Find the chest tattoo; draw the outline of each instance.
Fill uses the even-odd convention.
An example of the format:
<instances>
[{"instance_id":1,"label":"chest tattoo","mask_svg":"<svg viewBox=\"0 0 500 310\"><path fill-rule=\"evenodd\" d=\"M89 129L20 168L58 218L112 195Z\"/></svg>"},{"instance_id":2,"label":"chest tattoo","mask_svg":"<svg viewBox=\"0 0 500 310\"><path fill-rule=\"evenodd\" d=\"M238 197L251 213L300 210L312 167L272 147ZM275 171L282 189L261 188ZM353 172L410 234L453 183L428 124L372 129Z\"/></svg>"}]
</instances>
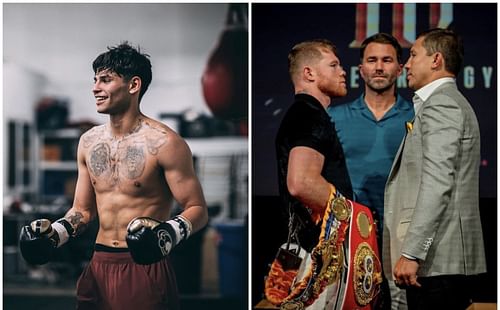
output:
<instances>
[{"instance_id":1,"label":"chest tattoo","mask_svg":"<svg viewBox=\"0 0 500 310\"><path fill-rule=\"evenodd\" d=\"M117 143L110 143L103 142L95 145L90 152L89 162L90 170L94 176L99 177L104 176L107 172L111 177L111 181L115 184L121 177L125 177L129 179L135 179L140 177L144 171L146 163L146 155L142 145L126 145L122 146Z\"/></svg>"},{"instance_id":2,"label":"chest tattoo","mask_svg":"<svg viewBox=\"0 0 500 310\"><path fill-rule=\"evenodd\" d=\"M120 138L113 137L106 131L104 126L99 127L85 135L82 140L84 148L89 148L87 160L88 168L92 175L108 182L108 184L113 186L119 183L121 179L125 179L134 180L134 186L140 187L140 183L136 180L142 176L145 170L148 157L158 155L160 147L167 142L166 132L158 128L150 126L147 122L141 122L137 130L131 132L128 136ZM140 130L141 128L145 131Z\"/></svg>"},{"instance_id":3,"label":"chest tattoo","mask_svg":"<svg viewBox=\"0 0 500 310\"><path fill-rule=\"evenodd\" d=\"M133 146L129 146L125 152L124 163L125 168L126 166L126 171L125 175L130 179L135 179L142 175L145 165L145 156L142 148L137 147Z\"/></svg>"},{"instance_id":4,"label":"chest tattoo","mask_svg":"<svg viewBox=\"0 0 500 310\"><path fill-rule=\"evenodd\" d=\"M108 170L110 166L110 146L104 143L98 143L92 150L90 156L90 169L95 176L98 177L104 172Z\"/></svg>"}]
</instances>

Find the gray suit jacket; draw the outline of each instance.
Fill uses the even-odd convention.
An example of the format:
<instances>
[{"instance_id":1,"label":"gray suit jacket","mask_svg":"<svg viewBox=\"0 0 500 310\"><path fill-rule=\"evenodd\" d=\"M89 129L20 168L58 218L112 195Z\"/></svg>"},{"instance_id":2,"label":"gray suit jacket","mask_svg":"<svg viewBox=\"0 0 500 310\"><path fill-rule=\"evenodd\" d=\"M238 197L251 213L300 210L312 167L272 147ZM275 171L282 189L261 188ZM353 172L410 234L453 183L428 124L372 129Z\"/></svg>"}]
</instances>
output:
<instances>
[{"instance_id":1,"label":"gray suit jacket","mask_svg":"<svg viewBox=\"0 0 500 310\"><path fill-rule=\"evenodd\" d=\"M458 90L454 82L440 85L424 103L416 114L412 127L407 124L407 134L400 147L393 163L385 188L383 244L382 258L386 276L391 280L395 264L403 252L421 260L418 272L418 276L431 276L447 274L478 274L486 271L484 248L479 212L480 133L477 119L473 110L468 102Z\"/></svg>"}]
</instances>

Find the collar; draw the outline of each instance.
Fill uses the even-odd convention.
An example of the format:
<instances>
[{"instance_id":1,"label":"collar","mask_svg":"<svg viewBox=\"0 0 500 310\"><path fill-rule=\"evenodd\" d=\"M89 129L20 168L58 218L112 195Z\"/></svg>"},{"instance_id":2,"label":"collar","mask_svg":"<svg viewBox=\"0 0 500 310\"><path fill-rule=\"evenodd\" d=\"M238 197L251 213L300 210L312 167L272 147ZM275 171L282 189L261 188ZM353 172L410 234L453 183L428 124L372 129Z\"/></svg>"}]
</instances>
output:
<instances>
[{"instance_id":1,"label":"collar","mask_svg":"<svg viewBox=\"0 0 500 310\"><path fill-rule=\"evenodd\" d=\"M396 102L393 108L395 108L399 110L408 110L413 108L412 104L404 103L408 100L406 100L401 96L397 93L396 94ZM368 108L364 99L365 95L364 91L359 98L355 100L351 106L354 109L360 109L358 110L364 109L368 109Z\"/></svg>"},{"instance_id":2,"label":"collar","mask_svg":"<svg viewBox=\"0 0 500 310\"><path fill-rule=\"evenodd\" d=\"M415 95L416 95L424 102L428 99L433 92L440 86L446 83L455 83L455 78L449 77L443 77L445 78L441 78L437 79L415 91Z\"/></svg>"},{"instance_id":3,"label":"collar","mask_svg":"<svg viewBox=\"0 0 500 310\"><path fill-rule=\"evenodd\" d=\"M313 96L309 94L303 93L299 93L295 94L295 100L298 101L303 101L313 106L322 110L326 111L320 101Z\"/></svg>"}]
</instances>

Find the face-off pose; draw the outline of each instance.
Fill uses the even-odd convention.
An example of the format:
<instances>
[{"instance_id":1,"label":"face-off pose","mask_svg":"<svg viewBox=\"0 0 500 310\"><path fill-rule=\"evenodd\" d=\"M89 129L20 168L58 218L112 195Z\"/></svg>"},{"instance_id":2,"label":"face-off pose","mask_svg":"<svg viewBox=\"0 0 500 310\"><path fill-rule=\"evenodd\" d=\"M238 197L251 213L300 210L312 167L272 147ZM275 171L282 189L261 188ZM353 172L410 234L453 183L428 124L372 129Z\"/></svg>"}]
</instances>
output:
<instances>
[{"instance_id":1,"label":"face-off pose","mask_svg":"<svg viewBox=\"0 0 500 310\"><path fill-rule=\"evenodd\" d=\"M125 42L96 57L92 65L95 73L93 92L96 99L97 112L109 115L109 122L91 129L81 136L78 147L78 177L73 205L64 217L54 223L44 219L34 221L22 230L20 244L23 256L29 263L40 264L49 261L56 247L60 247L71 238L78 237L90 221L99 216L99 225L94 256L78 281L77 288L78 309L151 309L178 309L178 300L174 274L167 256L174 246L206 225L208 219L205 201L200 184L195 174L190 150L184 140L167 126L140 113L140 102L152 79L151 64L147 56ZM183 213L171 218L171 209L174 198L183 208Z\"/></svg>"},{"instance_id":2,"label":"face-off pose","mask_svg":"<svg viewBox=\"0 0 500 310\"><path fill-rule=\"evenodd\" d=\"M460 39L452 30L432 29L419 35L410 51L410 57L406 64L408 84L414 91L415 121L407 124L407 133L396 156L385 190L383 255L384 271L387 277L393 277L397 284L406 288L409 309L464 309L469 306L471 294L470 275L486 272L485 255L479 211L480 132L476 115L467 100L459 91L455 81L463 61L463 47Z\"/></svg>"},{"instance_id":3,"label":"face-off pose","mask_svg":"<svg viewBox=\"0 0 500 310\"><path fill-rule=\"evenodd\" d=\"M385 184L397 151L406 132L406 123L414 118L413 104L398 94L396 90L396 81L403 71L402 54L402 49L396 38L387 33L377 33L364 40L360 49L360 74L365 83L364 91L359 98L351 102L334 106L328 109L346 157L346 161L355 196L355 200L370 208L377 223L377 238L381 249L384 207L384 194ZM382 308L389 308L392 302L392 308L402 310L406 308L405 290L398 289L390 279L388 283L384 283Z\"/></svg>"}]
</instances>

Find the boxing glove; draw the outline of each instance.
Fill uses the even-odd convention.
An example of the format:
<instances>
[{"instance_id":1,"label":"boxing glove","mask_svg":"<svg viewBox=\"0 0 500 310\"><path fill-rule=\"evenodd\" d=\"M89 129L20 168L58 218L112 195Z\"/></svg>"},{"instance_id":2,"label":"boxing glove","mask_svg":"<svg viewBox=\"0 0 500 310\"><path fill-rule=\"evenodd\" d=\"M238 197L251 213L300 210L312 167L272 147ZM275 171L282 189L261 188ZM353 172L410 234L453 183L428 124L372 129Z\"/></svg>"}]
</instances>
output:
<instances>
[{"instance_id":1,"label":"boxing glove","mask_svg":"<svg viewBox=\"0 0 500 310\"><path fill-rule=\"evenodd\" d=\"M182 241L188 238L192 230L191 223L184 217L179 215L168 221L163 222L147 217L139 217L132 220L127 227L127 232L126 241L132 257L137 264L145 265L157 262L170 253L171 249Z\"/></svg>"},{"instance_id":2,"label":"boxing glove","mask_svg":"<svg viewBox=\"0 0 500 310\"><path fill-rule=\"evenodd\" d=\"M19 245L20 247L21 253L26 262L33 265L41 265L49 262L52 258L56 248L61 246L68 241L73 232L73 229L71 225L66 219L62 218L52 224L48 219L38 219L25 226L21 229Z\"/></svg>"}]
</instances>

